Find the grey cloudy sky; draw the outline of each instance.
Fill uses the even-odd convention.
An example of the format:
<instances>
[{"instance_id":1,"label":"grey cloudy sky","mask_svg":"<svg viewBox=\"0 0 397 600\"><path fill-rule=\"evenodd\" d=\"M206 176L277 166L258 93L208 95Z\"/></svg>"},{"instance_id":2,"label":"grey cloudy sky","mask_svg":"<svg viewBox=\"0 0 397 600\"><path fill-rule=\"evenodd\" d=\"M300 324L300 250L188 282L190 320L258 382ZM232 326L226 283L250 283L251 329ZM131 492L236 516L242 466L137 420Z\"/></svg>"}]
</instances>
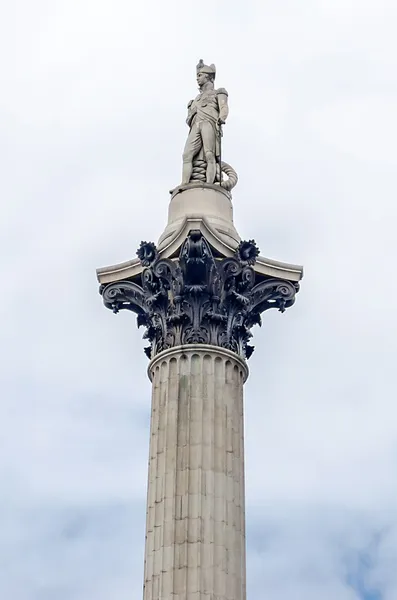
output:
<instances>
[{"instance_id":1,"label":"grey cloudy sky","mask_svg":"<svg viewBox=\"0 0 397 600\"><path fill-rule=\"evenodd\" d=\"M241 237L256 239L264 256L305 265L305 278L296 305L284 315L267 313L255 335L250 378L246 386L246 454L249 599L261 600L397 600L397 420L396 395L397 321L394 305L397 289L393 267L396 257L397 81L396 3L392 0L217 0L155 0L144 2L129 0L16 0L2 3L0 30L2 89L0 100L1 277L0 597L9 600L123 600L141 598L150 393L141 337L130 314L113 315L101 306L94 268L132 258L141 239L157 240L165 225L170 188L179 183L187 101L196 93L195 66L200 56L218 66L217 84L228 88L231 110L224 138L224 157L239 173L240 181L234 192L235 222Z\"/></svg>"}]
</instances>

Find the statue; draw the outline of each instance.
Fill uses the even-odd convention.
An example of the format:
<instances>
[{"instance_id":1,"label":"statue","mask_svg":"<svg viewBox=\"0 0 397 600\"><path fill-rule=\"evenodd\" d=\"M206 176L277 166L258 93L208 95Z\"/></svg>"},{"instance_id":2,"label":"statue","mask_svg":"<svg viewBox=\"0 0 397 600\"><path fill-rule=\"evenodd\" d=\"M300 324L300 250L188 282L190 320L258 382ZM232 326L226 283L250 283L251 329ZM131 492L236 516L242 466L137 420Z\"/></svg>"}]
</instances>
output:
<instances>
[{"instance_id":1,"label":"statue","mask_svg":"<svg viewBox=\"0 0 397 600\"><path fill-rule=\"evenodd\" d=\"M199 95L188 103L188 114L186 122L190 129L183 153L183 161L182 184L187 184L193 180L203 180L209 184L213 184L217 178L220 183L222 178L221 147L222 126L226 121L228 114L228 92L223 88L214 89L214 84L216 69L214 64L206 66L201 58L196 68L197 80L200 91ZM199 174L194 173L194 162L198 167ZM217 164L219 165L217 173Z\"/></svg>"}]
</instances>

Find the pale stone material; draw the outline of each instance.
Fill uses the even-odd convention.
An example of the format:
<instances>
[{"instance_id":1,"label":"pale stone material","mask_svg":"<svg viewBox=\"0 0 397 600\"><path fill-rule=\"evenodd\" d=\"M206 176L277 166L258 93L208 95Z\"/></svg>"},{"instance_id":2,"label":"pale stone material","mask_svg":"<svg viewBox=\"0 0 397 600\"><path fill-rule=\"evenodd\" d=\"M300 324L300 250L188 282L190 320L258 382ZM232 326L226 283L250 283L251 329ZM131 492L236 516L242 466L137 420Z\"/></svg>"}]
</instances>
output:
<instances>
[{"instance_id":1,"label":"pale stone material","mask_svg":"<svg viewBox=\"0 0 397 600\"><path fill-rule=\"evenodd\" d=\"M149 366L148 371L153 386L152 401L145 561L144 600L246 600L245 557L243 386L248 374L246 363L231 351L202 344L176 347L158 354Z\"/></svg>"},{"instance_id":2,"label":"pale stone material","mask_svg":"<svg viewBox=\"0 0 397 600\"><path fill-rule=\"evenodd\" d=\"M221 162L221 140L222 134L221 127L226 121L228 114L228 93L224 88L214 89L214 82L216 73L215 64L205 65L201 59L196 68L196 78L200 93L188 103L188 114L186 122L189 127L189 132L183 154L183 161L182 184L187 184L192 180L193 170L193 160L200 157L205 164L205 181L210 184L214 183L216 176L216 164Z\"/></svg>"},{"instance_id":3,"label":"pale stone material","mask_svg":"<svg viewBox=\"0 0 397 600\"><path fill-rule=\"evenodd\" d=\"M230 194L218 186L203 185L197 184L193 188L192 184L188 186L177 188L173 193L169 206L167 227L161 236L158 243L158 251L163 251L173 243L186 219L200 219L205 215L206 224L213 235L231 249L235 249L241 240L234 226L233 219L233 209Z\"/></svg>"}]
</instances>

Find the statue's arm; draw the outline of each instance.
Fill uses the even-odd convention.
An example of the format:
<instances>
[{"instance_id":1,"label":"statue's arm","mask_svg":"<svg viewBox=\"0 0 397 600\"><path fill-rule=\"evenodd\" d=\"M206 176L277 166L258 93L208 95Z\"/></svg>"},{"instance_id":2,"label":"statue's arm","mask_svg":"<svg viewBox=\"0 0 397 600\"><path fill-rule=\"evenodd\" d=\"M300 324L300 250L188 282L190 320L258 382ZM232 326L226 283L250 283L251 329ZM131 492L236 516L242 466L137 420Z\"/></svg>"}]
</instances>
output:
<instances>
[{"instance_id":1,"label":"statue's arm","mask_svg":"<svg viewBox=\"0 0 397 600\"><path fill-rule=\"evenodd\" d=\"M223 88L220 88L217 92L218 101L219 109L219 120L221 124L225 123L229 113L228 100L228 95L227 91Z\"/></svg>"},{"instance_id":2,"label":"statue's arm","mask_svg":"<svg viewBox=\"0 0 397 600\"><path fill-rule=\"evenodd\" d=\"M186 122L189 127L191 127L192 121L193 118L197 111L196 107L194 105L192 109L192 107L194 100L190 100L187 106L188 111L188 115L186 121Z\"/></svg>"}]
</instances>

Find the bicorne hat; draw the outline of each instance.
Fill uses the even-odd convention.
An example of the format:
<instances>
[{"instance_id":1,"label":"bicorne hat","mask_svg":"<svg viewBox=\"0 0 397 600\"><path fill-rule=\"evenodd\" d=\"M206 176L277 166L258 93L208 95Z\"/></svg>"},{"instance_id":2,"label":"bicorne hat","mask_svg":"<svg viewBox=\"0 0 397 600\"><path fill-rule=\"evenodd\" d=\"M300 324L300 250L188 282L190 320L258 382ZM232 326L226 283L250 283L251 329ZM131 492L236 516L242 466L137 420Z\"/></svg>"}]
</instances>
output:
<instances>
[{"instance_id":1,"label":"bicorne hat","mask_svg":"<svg viewBox=\"0 0 397 600\"><path fill-rule=\"evenodd\" d=\"M205 65L202 59L200 59L198 65L197 63L196 70L197 74L200 73L204 73L212 75L215 77L216 73L216 68L214 64L209 65Z\"/></svg>"}]
</instances>

